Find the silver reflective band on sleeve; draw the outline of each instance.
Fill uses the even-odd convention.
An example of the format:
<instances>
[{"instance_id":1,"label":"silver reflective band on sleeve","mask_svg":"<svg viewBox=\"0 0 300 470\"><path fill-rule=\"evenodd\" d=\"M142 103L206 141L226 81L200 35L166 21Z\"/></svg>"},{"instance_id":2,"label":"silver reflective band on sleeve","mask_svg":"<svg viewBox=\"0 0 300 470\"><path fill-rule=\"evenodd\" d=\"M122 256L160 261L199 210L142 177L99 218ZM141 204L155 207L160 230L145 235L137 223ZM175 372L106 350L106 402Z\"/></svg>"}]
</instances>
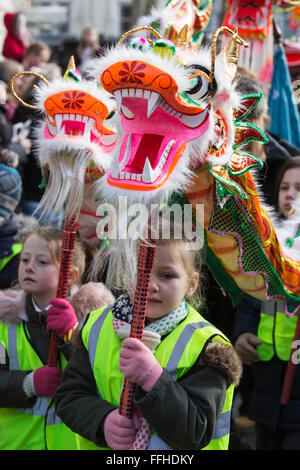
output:
<instances>
[{"instance_id":1,"label":"silver reflective band on sleeve","mask_svg":"<svg viewBox=\"0 0 300 470\"><path fill-rule=\"evenodd\" d=\"M10 324L7 329L8 331L8 343L9 359L12 370L20 370L17 348L17 326ZM24 408L19 410L27 414L31 414L37 416L44 416L46 415L50 400L48 397L37 397L34 406L31 408ZM55 413L54 407L49 409L51 423L61 422L59 418L55 416L51 416Z\"/></svg>"},{"instance_id":2,"label":"silver reflective band on sleeve","mask_svg":"<svg viewBox=\"0 0 300 470\"><path fill-rule=\"evenodd\" d=\"M230 428L231 410L230 411L224 412L217 421L214 433L212 439L213 440L219 439L224 437L230 432Z\"/></svg>"},{"instance_id":3,"label":"silver reflective band on sleeve","mask_svg":"<svg viewBox=\"0 0 300 470\"><path fill-rule=\"evenodd\" d=\"M35 403L32 408L28 408L20 409L23 413L30 414L37 416L44 416L46 415L50 400L48 397L37 397Z\"/></svg>"},{"instance_id":4,"label":"silver reflective band on sleeve","mask_svg":"<svg viewBox=\"0 0 300 470\"><path fill-rule=\"evenodd\" d=\"M165 368L171 375L174 382L176 379L176 375L178 364L186 347L194 333L196 329L201 329L206 326L210 326L210 322L203 321L189 324L184 328L179 337L175 345L167 364Z\"/></svg>"},{"instance_id":5,"label":"silver reflective band on sleeve","mask_svg":"<svg viewBox=\"0 0 300 470\"><path fill-rule=\"evenodd\" d=\"M18 357L17 350L17 338L16 325L9 324L7 328L8 334L8 346L9 362L12 370L20 370Z\"/></svg>"},{"instance_id":6,"label":"silver reflective band on sleeve","mask_svg":"<svg viewBox=\"0 0 300 470\"><path fill-rule=\"evenodd\" d=\"M104 310L92 326L90 332L88 339L88 353L92 370L94 367L94 363L95 357L98 338L102 327L105 320L107 316L111 309L112 305L108 306Z\"/></svg>"},{"instance_id":7,"label":"silver reflective band on sleeve","mask_svg":"<svg viewBox=\"0 0 300 470\"><path fill-rule=\"evenodd\" d=\"M159 438L157 434L155 434L151 436L147 450L174 450L166 444L163 440Z\"/></svg>"}]
</instances>

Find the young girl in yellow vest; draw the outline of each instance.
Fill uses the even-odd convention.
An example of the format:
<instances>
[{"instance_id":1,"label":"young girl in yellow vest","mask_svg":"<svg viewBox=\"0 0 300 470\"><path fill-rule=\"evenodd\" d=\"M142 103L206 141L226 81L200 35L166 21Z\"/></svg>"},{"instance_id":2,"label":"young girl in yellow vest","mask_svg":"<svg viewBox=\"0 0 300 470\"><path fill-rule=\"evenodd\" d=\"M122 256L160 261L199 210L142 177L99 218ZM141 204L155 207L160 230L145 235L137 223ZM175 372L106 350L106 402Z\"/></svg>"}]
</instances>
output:
<instances>
[{"instance_id":1,"label":"young girl in yellow vest","mask_svg":"<svg viewBox=\"0 0 300 470\"><path fill-rule=\"evenodd\" d=\"M53 402L54 392L61 380L62 371L72 351L70 339L78 324L94 306L100 302L103 306L114 298L101 283L95 283L80 287L80 280L85 268L85 252L81 244L76 241L72 257L69 288L72 292L70 303L66 300L56 298L61 252L62 232L56 228L43 226L25 237L21 254L18 275L19 286L14 289L0 291L0 450L39 450L76 449L76 435L63 424L56 414ZM58 361L56 367L47 367L50 342L50 330L55 331L58 338Z\"/></svg>"},{"instance_id":2,"label":"young girl in yellow vest","mask_svg":"<svg viewBox=\"0 0 300 470\"><path fill-rule=\"evenodd\" d=\"M80 449L114 449L118 450L141 449L228 449L230 418L234 385L238 382L241 371L240 361L226 337L198 313L187 301L195 294L199 283L199 277L196 267L197 251L190 250L190 244L184 239L164 239L160 237L156 242L154 266L151 275L146 316L146 324L142 341L129 337L134 288L129 287L129 295L121 295L114 304L90 313L81 331L80 344L74 352L64 372L63 380L55 394L56 412L65 423L80 436L78 440ZM132 419L122 416L118 410L124 376L136 384Z\"/></svg>"}]
</instances>

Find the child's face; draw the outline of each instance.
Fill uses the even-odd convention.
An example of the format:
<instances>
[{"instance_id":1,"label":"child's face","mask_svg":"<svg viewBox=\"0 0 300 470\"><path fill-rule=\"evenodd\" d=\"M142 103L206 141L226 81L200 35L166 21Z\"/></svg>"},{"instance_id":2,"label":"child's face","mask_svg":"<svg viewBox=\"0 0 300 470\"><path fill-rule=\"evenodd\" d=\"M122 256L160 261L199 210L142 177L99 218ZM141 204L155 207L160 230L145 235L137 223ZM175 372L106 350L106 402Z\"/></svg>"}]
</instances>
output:
<instances>
[{"instance_id":1,"label":"child's face","mask_svg":"<svg viewBox=\"0 0 300 470\"><path fill-rule=\"evenodd\" d=\"M161 318L170 313L177 307L186 295L192 295L195 291L198 285L199 274L195 271L192 276L188 276L183 261L184 252L175 245L164 244L155 248L155 257L154 266L151 275L149 287L148 301L146 315L147 319L151 321Z\"/></svg>"},{"instance_id":2,"label":"child's face","mask_svg":"<svg viewBox=\"0 0 300 470\"><path fill-rule=\"evenodd\" d=\"M41 309L48 305L50 299L56 296L57 285L59 274L59 267L52 259L47 242L42 238L34 234L25 241L21 255L18 273L18 278L21 288L27 293L32 294L37 304Z\"/></svg>"},{"instance_id":3,"label":"child's face","mask_svg":"<svg viewBox=\"0 0 300 470\"><path fill-rule=\"evenodd\" d=\"M279 191L278 196L278 204L280 212L285 216L288 217L290 211L293 203L297 197L300 191L300 168L291 168L286 171L280 183Z\"/></svg>"}]
</instances>

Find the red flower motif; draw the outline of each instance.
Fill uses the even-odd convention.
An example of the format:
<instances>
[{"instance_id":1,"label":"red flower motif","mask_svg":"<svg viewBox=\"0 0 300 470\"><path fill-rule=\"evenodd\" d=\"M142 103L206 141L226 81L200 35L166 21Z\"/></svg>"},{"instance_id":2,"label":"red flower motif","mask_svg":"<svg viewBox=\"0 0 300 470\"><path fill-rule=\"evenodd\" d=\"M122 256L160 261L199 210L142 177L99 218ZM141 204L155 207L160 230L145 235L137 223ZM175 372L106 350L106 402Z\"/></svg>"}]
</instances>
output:
<instances>
[{"instance_id":1,"label":"red flower motif","mask_svg":"<svg viewBox=\"0 0 300 470\"><path fill-rule=\"evenodd\" d=\"M120 81L123 83L138 83L142 84L142 80L139 79L143 77L146 75L142 72L139 71L143 70L146 66L146 64L141 64L137 66L137 62L133 61L130 65L128 63L124 62L123 61L123 66L125 70L120 70L119 75L123 77Z\"/></svg>"},{"instance_id":2,"label":"red flower motif","mask_svg":"<svg viewBox=\"0 0 300 470\"><path fill-rule=\"evenodd\" d=\"M81 108L84 101L82 98L85 94L81 92L77 93L79 92L75 91L70 92L66 92L64 93L65 99L62 99L62 103L65 103L63 108L70 109L68 108L75 109L79 109Z\"/></svg>"}]
</instances>

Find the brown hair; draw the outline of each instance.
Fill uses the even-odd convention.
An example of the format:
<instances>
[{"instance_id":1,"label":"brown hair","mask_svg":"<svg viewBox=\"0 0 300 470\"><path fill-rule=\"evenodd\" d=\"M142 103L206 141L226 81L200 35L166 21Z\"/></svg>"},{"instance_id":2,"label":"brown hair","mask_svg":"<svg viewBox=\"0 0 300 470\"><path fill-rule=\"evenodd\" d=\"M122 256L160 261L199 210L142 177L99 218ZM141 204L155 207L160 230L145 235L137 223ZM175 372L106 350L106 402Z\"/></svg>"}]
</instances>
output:
<instances>
[{"instance_id":1,"label":"brown hair","mask_svg":"<svg viewBox=\"0 0 300 470\"><path fill-rule=\"evenodd\" d=\"M46 241L48 245L50 254L53 262L59 265L61 261L61 255L62 239L63 231L59 229L54 226L41 226L36 229L32 231L25 233L22 238L21 242L24 244L27 239L31 236L36 235ZM80 285L82 276L83 276L85 270L86 260L86 253L84 248L82 244L79 240L75 240L74 248L72 254L72 259L71 266L78 268L79 272L79 279L77 283Z\"/></svg>"},{"instance_id":2,"label":"brown hair","mask_svg":"<svg viewBox=\"0 0 300 470\"><path fill-rule=\"evenodd\" d=\"M40 56L41 55L43 51L48 51L50 55L51 51L51 50L47 44L41 41L35 41L37 42L32 42L26 49L24 54L24 58L25 58L32 53L38 56Z\"/></svg>"}]
</instances>

